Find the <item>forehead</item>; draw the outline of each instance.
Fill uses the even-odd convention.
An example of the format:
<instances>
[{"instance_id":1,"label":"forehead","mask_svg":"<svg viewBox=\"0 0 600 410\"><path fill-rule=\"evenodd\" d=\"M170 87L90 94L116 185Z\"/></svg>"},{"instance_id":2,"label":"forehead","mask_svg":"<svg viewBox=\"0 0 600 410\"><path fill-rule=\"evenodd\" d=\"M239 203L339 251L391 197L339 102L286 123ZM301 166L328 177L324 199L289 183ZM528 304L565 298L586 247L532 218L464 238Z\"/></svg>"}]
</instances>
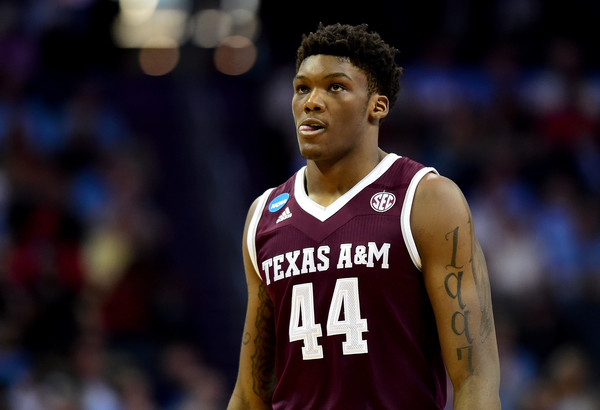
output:
<instances>
[{"instance_id":1,"label":"forehead","mask_svg":"<svg viewBox=\"0 0 600 410\"><path fill-rule=\"evenodd\" d=\"M342 57L318 54L319 55L312 55L303 60L296 74L296 78L309 78L314 79L323 78L335 73L338 74L343 74L354 81L366 81L366 76L364 72L353 64L350 61L347 57Z\"/></svg>"}]
</instances>

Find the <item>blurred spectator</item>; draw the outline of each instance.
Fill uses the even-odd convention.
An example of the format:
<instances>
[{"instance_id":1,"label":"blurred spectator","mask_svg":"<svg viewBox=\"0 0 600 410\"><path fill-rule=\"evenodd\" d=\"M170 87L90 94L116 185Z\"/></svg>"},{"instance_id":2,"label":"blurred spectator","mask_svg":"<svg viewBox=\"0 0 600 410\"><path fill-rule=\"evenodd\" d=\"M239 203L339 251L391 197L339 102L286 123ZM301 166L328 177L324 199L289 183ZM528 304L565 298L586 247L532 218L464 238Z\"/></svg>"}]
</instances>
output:
<instances>
[{"instance_id":1,"label":"blurred spectator","mask_svg":"<svg viewBox=\"0 0 600 410\"><path fill-rule=\"evenodd\" d=\"M157 410L159 408L154 397L154 391L152 382L142 370L132 366L121 370L118 376L118 385L119 391L122 401L122 410Z\"/></svg>"},{"instance_id":2,"label":"blurred spectator","mask_svg":"<svg viewBox=\"0 0 600 410\"><path fill-rule=\"evenodd\" d=\"M486 253L489 269L493 274L490 279L496 295L500 297L523 298L540 288L545 280L543 274L542 242L533 234L530 220L533 216L533 205L525 193L527 192L518 180L510 180L510 174L491 171L483 174L490 176L481 178L476 197L472 202L472 211L476 229L483 249Z\"/></svg>"},{"instance_id":3,"label":"blurred spectator","mask_svg":"<svg viewBox=\"0 0 600 410\"><path fill-rule=\"evenodd\" d=\"M197 409L216 410L224 408L228 399L227 392L221 376L205 364L194 348L185 343L177 343L169 346L163 351L163 361L164 373L168 386L164 408L170 410L192 410Z\"/></svg>"},{"instance_id":4,"label":"blurred spectator","mask_svg":"<svg viewBox=\"0 0 600 410\"><path fill-rule=\"evenodd\" d=\"M96 336L88 335L78 341L73 349L72 358L73 363L72 367L74 371L73 379L79 391L79 397L78 404L82 409L89 410L118 410L121 406L120 399L108 376L109 364L106 350L101 339Z\"/></svg>"},{"instance_id":5,"label":"blurred spectator","mask_svg":"<svg viewBox=\"0 0 600 410\"><path fill-rule=\"evenodd\" d=\"M534 357L519 343L518 336L518 330L513 317L507 316L504 312L497 315L496 324L500 362L501 376L501 384L500 393L502 408L506 410L515 410L519 408L519 403L521 399L529 390L536 379L536 375L538 371L537 364Z\"/></svg>"},{"instance_id":6,"label":"blurred spectator","mask_svg":"<svg viewBox=\"0 0 600 410\"><path fill-rule=\"evenodd\" d=\"M556 350L549 359L546 373L522 396L519 405L526 410L540 410L544 409L557 410L594 410L600 408L600 402L597 391L590 378L590 371L586 355L582 350L574 346L566 345Z\"/></svg>"},{"instance_id":7,"label":"blurred spectator","mask_svg":"<svg viewBox=\"0 0 600 410\"><path fill-rule=\"evenodd\" d=\"M578 409L583 410L591 410L600 408L600 397L598 397L598 391L592 383L588 357L581 349L573 346L564 346L555 351L549 361L548 368L549 378L555 398L555 403L554 407L558 410Z\"/></svg>"}]
</instances>

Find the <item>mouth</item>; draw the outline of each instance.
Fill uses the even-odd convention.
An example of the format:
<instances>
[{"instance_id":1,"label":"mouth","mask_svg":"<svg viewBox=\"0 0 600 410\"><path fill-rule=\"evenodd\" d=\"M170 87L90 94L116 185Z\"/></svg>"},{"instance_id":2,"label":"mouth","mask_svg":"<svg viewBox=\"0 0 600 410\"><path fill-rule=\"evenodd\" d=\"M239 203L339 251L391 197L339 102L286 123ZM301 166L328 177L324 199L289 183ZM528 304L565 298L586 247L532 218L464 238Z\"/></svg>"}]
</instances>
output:
<instances>
[{"instance_id":1,"label":"mouth","mask_svg":"<svg viewBox=\"0 0 600 410\"><path fill-rule=\"evenodd\" d=\"M298 133L309 136L315 135L322 132L326 129L326 124L319 120L313 119L306 119L300 123L298 129Z\"/></svg>"}]
</instances>

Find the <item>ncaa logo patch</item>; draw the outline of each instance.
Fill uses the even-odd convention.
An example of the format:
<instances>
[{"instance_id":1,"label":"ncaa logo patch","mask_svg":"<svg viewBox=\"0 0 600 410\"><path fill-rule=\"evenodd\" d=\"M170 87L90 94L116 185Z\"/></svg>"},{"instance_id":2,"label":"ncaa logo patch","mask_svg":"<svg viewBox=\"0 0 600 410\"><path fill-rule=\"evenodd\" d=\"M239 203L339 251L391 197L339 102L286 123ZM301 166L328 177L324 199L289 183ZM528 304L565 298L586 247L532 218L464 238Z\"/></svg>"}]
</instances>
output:
<instances>
[{"instance_id":1,"label":"ncaa logo patch","mask_svg":"<svg viewBox=\"0 0 600 410\"><path fill-rule=\"evenodd\" d=\"M378 212L385 212L392 208L396 202L396 198L394 194L389 192L379 192L371 197L370 204L373 209Z\"/></svg>"},{"instance_id":2,"label":"ncaa logo patch","mask_svg":"<svg viewBox=\"0 0 600 410\"><path fill-rule=\"evenodd\" d=\"M288 201L290 195L288 193L285 193L281 194L276 197L269 203L268 210L272 213L279 211Z\"/></svg>"}]
</instances>

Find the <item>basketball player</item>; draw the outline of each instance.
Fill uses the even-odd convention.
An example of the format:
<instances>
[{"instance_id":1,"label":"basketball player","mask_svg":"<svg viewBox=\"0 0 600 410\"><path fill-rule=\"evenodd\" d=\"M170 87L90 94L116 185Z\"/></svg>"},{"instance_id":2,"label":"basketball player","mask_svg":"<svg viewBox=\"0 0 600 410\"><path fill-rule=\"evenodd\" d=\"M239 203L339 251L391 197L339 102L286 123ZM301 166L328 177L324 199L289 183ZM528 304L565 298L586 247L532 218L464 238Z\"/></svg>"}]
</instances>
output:
<instances>
[{"instance_id":1,"label":"basketball player","mask_svg":"<svg viewBox=\"0 0 600 410\"><path fill-rule=\"evenodd\" d=\"M484 257L475 236L471 212L459 188L434 169L378 148L379 123L386 117L398 93L401 70L394 61L396 51L364 26L335 25L323 27L305 37L298 51L292 106L300 151L307 164L281 186L268 190L251 205L244 232L243 252L249 296L237 382L228 409L443 409L446 402L446 369L453 384L454 409L499 409L499 366L488 276Z\"/></svg>"}]
</instances>

